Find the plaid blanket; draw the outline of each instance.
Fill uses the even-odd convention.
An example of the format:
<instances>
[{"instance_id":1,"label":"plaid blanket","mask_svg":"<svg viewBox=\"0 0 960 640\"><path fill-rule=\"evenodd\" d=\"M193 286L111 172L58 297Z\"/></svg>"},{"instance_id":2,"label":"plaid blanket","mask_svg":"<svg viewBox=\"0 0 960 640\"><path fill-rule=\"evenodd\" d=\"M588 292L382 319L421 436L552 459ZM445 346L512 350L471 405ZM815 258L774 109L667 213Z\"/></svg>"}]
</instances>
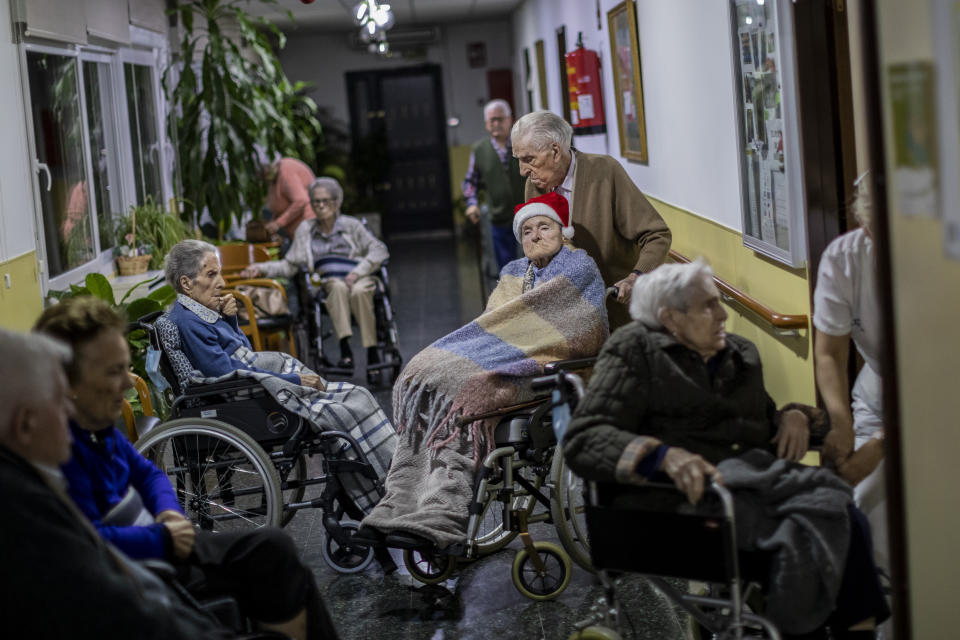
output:
<instances>
[{"instance_id":1,"label":"plaid blanket","mask_svg":"<svg viewBox=\"0 0 960 640\"><path fill-rule=\"evenodd\" d=\"M603 282L597 267L585 252L564 247L537 275L537 286L523 293L523 278L530 261L525 258L507 264L484 313L472 322L433 343L410 360L393 388L394 420L401 437L387 481L385 497L363 522L383 530L404 529L433 539L442 547L463 540L474 473L483 455L493 448L493 433L498 417L462 424L462 417L480 414L535 397L528 384L546 362L597 355L608 334Z\"/></svg>"},{"instance_id":2,"label":"plaid blanket","mask_svg":"<svg viewBox=\"0 0 960 640\"><path fill-rule=\"evenodd\" d=\"M192 381L203 383L218 382L239 377L257 379L268 393L286 409L308 420L318 431L333 430L349 433L357 442L380 479L385 476L396 447L397 436L389 420L369 390L345 382L327 381L324 391L290 383L274 375L242 369L216 378L192 376ZM247 364L278 373L314 373L295 358L283 352L256 352L241 346L231 356ZM353 472L341 474L339 478L347 492L362 511L369 512L381 497L373 481ZM349 458L358 458L356 452L347 452Z\"/></svg>"}]
</instances>

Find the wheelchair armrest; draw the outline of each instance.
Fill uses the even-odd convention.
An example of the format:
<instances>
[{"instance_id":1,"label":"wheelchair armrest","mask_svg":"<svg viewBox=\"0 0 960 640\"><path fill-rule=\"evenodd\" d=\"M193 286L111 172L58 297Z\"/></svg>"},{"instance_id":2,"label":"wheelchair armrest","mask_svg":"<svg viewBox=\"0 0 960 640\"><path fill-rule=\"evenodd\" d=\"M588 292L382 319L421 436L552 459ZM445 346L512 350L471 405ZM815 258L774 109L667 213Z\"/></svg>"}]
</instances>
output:
<instances>
[{"instance_id":1,"label":"wheelchair armrest","mask_svg":"<svg viewBox=\"0 0 960 640\"><path fill-rule=\"evenodd\" d=\"M185 401L189 399L195 399L222 394L225 392L233 392L247 390L253 390L261 388L260 382L252 379L239 378L216 383L198 384L191 384L184 389L182 394L173 400L172 409L176 409Z\"/></svg>"},{"instance_id":2,"label":"wheelchair armrest","mask_svg":"<svg viewBox=\"0 0 960 640\"><path fill-rule=\"evenodd\" d=\"M583 358L566 360L562 360L550 362L544 365L544 374L550 374L555 373L561 370L572 370L583 369L591 367L596 363L597 357L590 357L588 358Z\"/></svg>"},{"instance_id":3,"label":"wheelchair armrest","mask_svg":"<svg viewBox=\"0 0 960 640\"><path fill-rule=\"evenodd\" d=\"M184 396L197 396L208 395L212 393L220 393L226 391L236 391L255 388L261 386L259 382L251 378L238 378L219 382L212 383L190 384L184 391Z\"/></svg>"}]
</instances>

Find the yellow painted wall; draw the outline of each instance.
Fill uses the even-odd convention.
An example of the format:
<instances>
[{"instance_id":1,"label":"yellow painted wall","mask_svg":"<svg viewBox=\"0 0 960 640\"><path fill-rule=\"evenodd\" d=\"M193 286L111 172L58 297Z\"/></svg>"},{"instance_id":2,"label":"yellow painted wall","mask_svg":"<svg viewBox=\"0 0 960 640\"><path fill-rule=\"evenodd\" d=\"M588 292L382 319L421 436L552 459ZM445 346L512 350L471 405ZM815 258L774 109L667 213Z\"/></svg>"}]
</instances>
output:
<instances>
[{"instance_id":1,"label":"yellow painted wall","mask_svg":"<svg viewBox=\"0 0 960 640\"><path fill-rule=\"evenodd\" d=\"M10 329L28 330L43 311L41 290L36 265L36 253L32 251L0 264L0 326ZM12 286L8 289L2 278L4 274L9 274Z\"/></svg>"},{"instance_id":2,"label":"yellow painted wall","mask_svg":"<svg viewBox=\"0 0 960 640\"><path fill-rule=\"evenodd\" d=\"M673 249L692 259L703 255L719 277L777 312L811 316L809 286L805 270L788 268L765 258L743 246L741 234L694 214L648 196L651 202L664 218L673 233ZM730 315L727 325L728 331L744 336L756 344L763 362L765 385L779 406L791 401L815 404L815 389L811 341L808 329L801 331L799 337L782 337L749 312L741 313L737 307L727 306Z\"/></svg>"},{"instance_id":3,"label":"yellow painted wall","mask_svg":"<svg viewBox=\"0 0 960 640\"><path fill-rule=\"evenodd\" d=\"M904 217L897 208L896 192L888 191L892 245L894 320L896 336L906 523L906 541L912 637L921 640L953 637L956 625L956 603L953 595L960 569L960 556L956 540L960 525L960 494L957 490L956 470L960 456L960 397L958 379L960 348L960 262L946 260L942 249L943 233L939 220L926 217ZM889 64L934 60L931 8L931 0L879 0L878 9L881 72L884 78ZM885 85L883 105L888 176L893 169L891 111Z\"/></svg>"}]
</instances>

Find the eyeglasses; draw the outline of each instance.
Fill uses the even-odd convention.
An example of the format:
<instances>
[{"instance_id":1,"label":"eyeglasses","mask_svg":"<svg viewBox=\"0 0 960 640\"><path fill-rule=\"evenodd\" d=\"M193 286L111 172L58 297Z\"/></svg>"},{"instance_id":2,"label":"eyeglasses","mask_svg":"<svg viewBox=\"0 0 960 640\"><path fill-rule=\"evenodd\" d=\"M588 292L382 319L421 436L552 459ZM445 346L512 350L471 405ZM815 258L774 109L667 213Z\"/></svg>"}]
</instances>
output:
<instances>
[{"instance_id":1,"label":"eyeglasses","mask_svg":"<svg viewBox=\"0 0 960 640\"><path fill-rule=\"evenodd\" d=\"M336 205L336 198L326 198L324 199L311 199L310 201L311 205L317 206L332 207Z\"/></svg>"}]
</instances>

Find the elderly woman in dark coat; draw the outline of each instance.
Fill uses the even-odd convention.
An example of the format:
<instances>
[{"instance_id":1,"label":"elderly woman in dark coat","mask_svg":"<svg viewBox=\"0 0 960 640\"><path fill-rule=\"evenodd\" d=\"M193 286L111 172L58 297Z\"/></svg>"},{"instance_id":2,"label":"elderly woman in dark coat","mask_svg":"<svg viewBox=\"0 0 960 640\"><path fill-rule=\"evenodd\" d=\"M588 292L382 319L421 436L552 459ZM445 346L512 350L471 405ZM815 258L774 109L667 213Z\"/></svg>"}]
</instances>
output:
<instances>
[{"instance_id":1,"label":"elderly woman in dark coat","mask_svg":"<svg viewBox=\"0 0 960 640\"><path fill-rule=\"evenodd\" d=\"M850 488L830 471L794 464L807 452L811 417L820 418L817 409L790 404L779 412L765 389L759 355L753 343L723 329L727 317L709 267L700 260L688 265L665 265L636 281L630 309L635 321L617 330L603 347L584 399L575 412L565 440L564 452L572 470L586 479L612 483L639 483L665 473L693 503L701 498L706 478L724 482L737 498L738 522L756 523L774 513L757 531L738 531L741 550L762 549L771 556L767 614L786 633L804 634L830 623L836 637L856 624L877 622L889 615L869 552L869 527L851 502ZM762 536L747 543L742 539L752 533ZM742 509L757 509L748 516Z\"/></svg>"}]
</instances>

